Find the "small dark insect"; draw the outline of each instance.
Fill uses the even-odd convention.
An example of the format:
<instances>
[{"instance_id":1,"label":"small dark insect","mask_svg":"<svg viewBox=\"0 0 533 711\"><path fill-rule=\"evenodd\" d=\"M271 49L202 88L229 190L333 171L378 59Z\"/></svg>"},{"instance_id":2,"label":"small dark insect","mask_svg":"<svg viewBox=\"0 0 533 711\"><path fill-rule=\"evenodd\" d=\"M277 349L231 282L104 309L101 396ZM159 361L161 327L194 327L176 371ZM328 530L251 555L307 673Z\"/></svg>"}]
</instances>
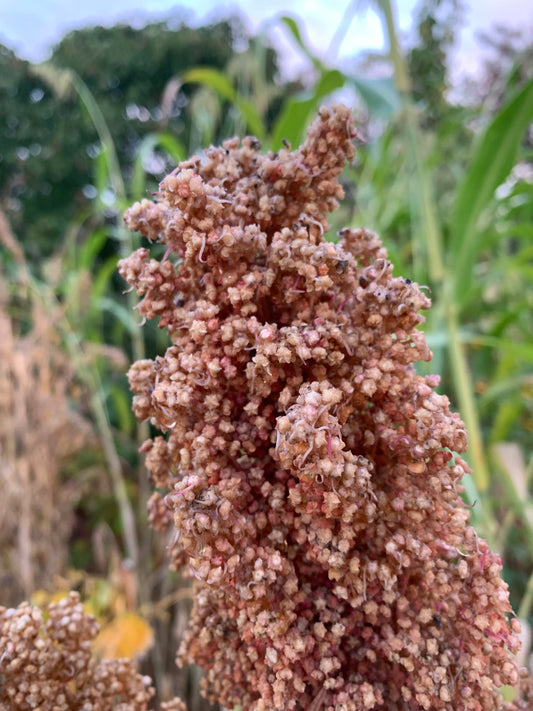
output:
<instances>
[{"instance_id":1,"label":"small dark insect","mask_svg":"<svg viewBox=\"0 0 533 711\"><path fill-rule=\"evenodd\" d=\"M349 261L347 260L339 260L336 265L335 268L337 273L340 274L344 273L348 265Z\"/></svg>"},{"instance_id":2,"label":"small dark insect","mask_svg":"<svg viewBox=\"0 0 533 711\"><path fill-rule=\"evenodd\" d=\"M412 280L408 278L404 279L404 280L406 284L411 284L412 282Z\"/></svg>"},{"instance_id":3,"label":"small dark insect","mask_svg":"<svg viewBox=\"0 0 533 711\"><path fill-rule=\"evenodd\" d=\"M432 615L432 619L434 626L438 628L436 629L441 629L442 625L442 619L440 615L441 614L436 613Z\"/></svg>"},{"instance_id":4,"label":"small dark insect","mask_svg":"<svg viewBox=\"0 0 533 711\"><path fill-rule=\"evenodd\" d=\"M291 146L290 142L285 138L282 138L281 141L284 147L288 150L290 150Z\"/></svg>"},{"instance_id":5,"label":"small dark insect","mask_svg":"<svg viewBox=\"0 0 533 711\"><path fill-rule=\"evenodd\" d=\"M368 287L369 281L363 276L361 276L359 279L359 283L364 289L367 285Z\"/></svg>"},{"instance_id":6,"label":"small dark insect","mask_svg":"<svg viewBox=\"0 0 533 711\"><path fill-rule=\"evenodd\" d=\"M254 150L260 150L261 146L261 142L256 138L253 138L251 141L251 145Z\"/></svg>"}]
</instances>

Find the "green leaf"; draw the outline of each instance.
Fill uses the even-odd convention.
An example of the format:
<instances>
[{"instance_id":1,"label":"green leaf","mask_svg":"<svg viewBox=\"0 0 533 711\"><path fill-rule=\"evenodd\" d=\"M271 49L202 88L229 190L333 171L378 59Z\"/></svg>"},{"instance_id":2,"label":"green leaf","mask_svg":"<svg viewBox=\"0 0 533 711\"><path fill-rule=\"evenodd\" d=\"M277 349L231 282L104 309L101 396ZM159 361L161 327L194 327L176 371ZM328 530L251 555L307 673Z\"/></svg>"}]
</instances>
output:
<instances>
[{"instance_id":1,"label":"green leaf","mask_svg":"<svg viewBox=\"0 0 533 711\"><path fill-rule=\"evenodd\" d=\"M312 94L300 99L290 99L285 105L273 130L272 145L275 151L281 144L283 138L293 145L299 145L311 114L314 114L320 100L345 84L345 76L337 70L326 70L317 83Z\"/></svg>"},{"instance_id":2,"label":"green leaf","mask_svg":"<svg viewBox=\"0 0 533 711\"><path fill-rule=\"evenodd\" d=\"M92 302L97 308L100 301L107 289L116 271L117 261L117 257L114 255L107 259L94 276L92 287Z\"/></svg>"},{"instance_id":3,"label":"green leaf","mask_svg":"<svg viewBox=\"0 0 533 711\"><path fill-rule=\"evenodd\" d=\"M458 334L459 342L464 345L468 345L472 347L486 347L496 349L527 361L533 361L533 344L523 343L507 338L501 338L474 333L463 327ZM426 340L431 349L444 347L449 344L450 337L448 330L440 329L442 330L425 333Z\"/></svg>"},{"instance_id":4,"label":"green leaf","mask_svg":"<svg viewBox=\"0 0 533 711\"><path fill-rule=\"evenodd\" d=\"M470 512L472 524L477 528L481 527L485 518L483 501L484 503L484 497L480 495L480 493L476 487L476 484L472 475L466 474L461 481L461 485L465 487L465 498L470 507L475 503Z\"/></svg>"},{"instance_id":5,"label":"green leaf","mask_svg":"<svg viewBox=\"0 0 533 711\"><path fill-rule=\"evenodd\" d=\"M246 121L248 129L256 136L260 139L263 139L266 133L263 121L253 104L240 96L233 85L223 73L217 70L205 67L196 67L184 73L181 78L182 82L198 83L211 88L217 92L221 97L233 103L239 110Z\"/></svg>"},{"instance_id":6,"label":"green leaf","mask_svg":"<svg viewBox=\"0 0 533 711\"><path fill-rule=\"evenodd\" d=\"M134 199L140 199L145 188L146 183L144 166L146 161L154 150L158 142L156 133L150 133L143 138L136 153L133 169L133 174L131 182L131 194Z\"/></svg>"},{"instance_id":7,"label":"green leaf","mask_svg":"<svg viewBox=\"0 0 533 711\"><path fill-rule=\"evenodd\" d=\"M129 334L135 334L139 327L139 322L130 310L108 297L104 297L99 300L99 305L102 311L104 310L112 314L117 320L126 330Z\"/></svg>"},{"instance_id":8,"label":"green leaf","mask_svg":"<svg viewBox=\"0 0 533 711\"><path fill-rule=\"evenodd\" d=\"M108 152L105 146L102 145L102 149L94 161L95 171L94 178L95 185L100 201L103 194L107 189L109 185L109 176L110 174L109 169Z\"/></svg>"},{"instance_id":9,"label":"green leaf","mask_svg":"<svg viewBox=\"0 0 533 711\"><path fill-rule=\"evenodd\" d=\"M520 373L507 378L500 378L490 385L487 389L481 396L479 400L480 408L485 408L496 403L517 395L521 398L521 392L523 388L533 388L533 374L527 373Z\"/></svg>"},{"instance_id":10,"label":"green leaf","mask_svg":"<svg viewBox=\"0 0 533 711\"><path fill-rule=\"evenodd\" d=\"M118 421L118 428L120 432L132 432L134 428L134 419L132 415L130 395L121 387L115 384L111 388L109 394L109 398L111 406L114 410Z\"/></svg>"},{"instance_id":11,"label":"green leaf","mask_svg":"<svg viewBox=\"0 0 533 711\"><path fill-rule=\"evenodd\" d=\"M509 338L496 338L489 336L479 335L473 337L469 342L475 346L486 346L501 350L502 353L507 353L517 358L523 359L527 362L533 362L533 343L521 343Z\"/></svg>"},{"instance_id":12,"label":"green leaf","mask_svg":"<svg viewBox=\"0 0 533 711\"><path fill-rule=\"evenodd\" d=\"M143 197L146 184L146 178L145 163L155 149L159 147L166 151L172 159L177 163L186 159L186 152L182 144L171 134L159 132L154 132L146 135L138 148L134 164L133 175L131 183L131 191L134 199L139 199Z\"/></svg>"},{"instance_id":13,"label":"green leaf","mask_svg":"<svg viewBox=\"0 0 533 711\"><path fill-rule=\"evenodd\" d=\"M107 170L112 187L118 199L124 200L126 196L124 184L114 142L111 133L101 109L93 95L83 80L74 72L70 72L71 82L88 114L99 136L107 164Z\"/></svg>"},{"instance_id":14,"label":"green leaf","mask_svg":"<svg viewBox=\"0 0 533 711\"><path fill-rule=\"evenodd\" d=\"M121 199L125 199L125 189L114 143L112 136L101 109L94 96L85 83L75 71L58 68L48 62L38 65L32 65L32 73L40 77L52 87L60 99L67 100L74 89L88 114L98 134L103 149L98 158L97 174L97 182L101 184L104 176L109 180L117 197ZM103 191L100 185L99 192Z\"/></svg>"},{"instance_id":15,"label":"green leaf","mask_svg":"<svg viewBox=\"0 0 533 711\"><path fill-rule=\"evenodd\" d=\"M289 16L282 16L279 21L286 26L296 42L305 55L313 64L315 68L321 73L327 71L324 65L319 58L318 58L311 52L302 38L298 24L296 20Z\"/></svg>"},{"instance_id":16,"label":"green leaf","mask_svg":"<svg viewBox=\"0 0 533 711\"><path fill-rule=\"evenodd\" d=\"M159 146L166 151L175 163L186 160L187 156L187 152L182 143L175 138L172 134L166 133L157 133Z\"/></svg>"},{"instance_id":17,"label":"green leaf","mask_svg":"<svg viewBox=\"0 0 533 711\"><path fill-rule=\"evenodd\" d=\"M452 254L455 278L454 283L457 301L461 302L460 294L464 287L472 278L473 267L478 255L484 244L484 233L476 230L480 216L493 198L496 190L505 180L514 164L524 134L533 118L533 79L531 79L501 110L485 130L476 146L470 167L459 190L452 219L453 249Z\"/></svg>"},{"instance_id":18,"label":"green leaf","mask_svg":"<svg viewBox=\"0 0 533 711\"><path fill-rule=\"evenodd\" d=\"M77 271L86 270L93 271L95 259L108 241L108 236L105 230L101 229L98 229L93 231L83 243L79 251L79 254L77 260Z\"/></svg>"},{"instance_id":19,"label":"green leaf","mask_svg":"<svg viewBox=\"0 0 533 711\"><path fill-rule=\"evenodd\" d=\"M527 537L528 544L531 552L533 552L533 505L528 495L528 479L526 466L523 453L519 445L514 442L498 442L492 446L492 453L495 458L504 477L500 479L507 491L508 499L514 508Z\"/></svg>"},{"instance_id":20,"label":"green leaf","mask_svg":"<svg viewBox=\"0 0 533 711\"><path fill-rule=\"evenodd\" d=\"M393 78L387 78L369 79L361 77L351 76L347 76L347 82L352 85L363 100L372 118L389 119L399 110L401 105L400 98L396 89Z\"/></svg>"}]
</instances>

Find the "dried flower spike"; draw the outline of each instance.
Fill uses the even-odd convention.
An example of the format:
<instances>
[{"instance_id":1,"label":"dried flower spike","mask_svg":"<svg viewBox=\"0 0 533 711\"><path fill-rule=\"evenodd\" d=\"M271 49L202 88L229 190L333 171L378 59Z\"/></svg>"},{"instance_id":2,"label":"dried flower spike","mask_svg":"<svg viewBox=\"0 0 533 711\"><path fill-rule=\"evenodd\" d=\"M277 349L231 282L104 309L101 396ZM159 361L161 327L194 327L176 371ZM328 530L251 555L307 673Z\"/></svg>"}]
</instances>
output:
<instances>
[{"instance_id":1,"label":"dried flower spike","mask_svg":"<svg viewBox=\"0 0 533 711\"><path fill-rule=\"evenodd\" d=\"M195 578L196 597L190 627L179 652L179 663L196 662L205 669L204 695L230 709L239 704L246 711L321 711L400 710L493 711L504 706L497 688L519 680L514 656L518 641L499 560L469 526L469 512L459 504L460 481L467 468L459 455L467 446L463 422L450 411L447 398L434 392L438 376L418 377L412 364L432 358L424 336L417 328L431 302L415 282L392 277L392 267L376 234L363 229L342 229L339 243L326 242L327 215L344 195L337 177L353 157L355 132L348 108L322 109L302 146L292 153L288 144L276 154L259 155L256 139L232 140L179 167L163 180L156 200L137 203L126 214L127 225L168 250L160 262L144 247L120 263L120 273L143 297L138 310L167 330L171 344L163 356L135 363L129 373L136 417L149 420L164 433L142 447L157 490L150 502L150 518L156 529L170 528L170 562Z\"/></svg>"}]
</instances>

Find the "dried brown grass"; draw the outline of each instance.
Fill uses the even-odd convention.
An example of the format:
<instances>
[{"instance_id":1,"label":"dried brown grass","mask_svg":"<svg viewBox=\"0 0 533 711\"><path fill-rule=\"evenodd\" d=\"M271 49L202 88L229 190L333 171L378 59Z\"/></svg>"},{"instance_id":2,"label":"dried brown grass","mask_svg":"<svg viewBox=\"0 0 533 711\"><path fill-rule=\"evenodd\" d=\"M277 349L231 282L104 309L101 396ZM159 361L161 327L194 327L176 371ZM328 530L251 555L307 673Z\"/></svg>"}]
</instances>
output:
<instances>
[{"instance_id":1,"label":"dried brown grass","mask_svg":"<svg viewBox=\"0 0 533 711\"><path fill-rule=\"evenodd\" d=\"M88 443L92 435L90 425L70 405L72 389L75 380L73 369L60 346L56 325L57 319L61 318L60 307L54 312L47 311L26 287L25 270L20 268L18 282L8 285L0 274L0 602L5 605L14 605L37 589L49 585L56 574L64 571L68 556L68 543L73 523L73 510L80 493L75 480L65 481L62 474L64 468ZM0 212L0 240L9 250L19 265L23 267L23 255L3 215ZM13 316L14 308L31 314L30 322L22 324Z\"/></svg>"}]
</instances>

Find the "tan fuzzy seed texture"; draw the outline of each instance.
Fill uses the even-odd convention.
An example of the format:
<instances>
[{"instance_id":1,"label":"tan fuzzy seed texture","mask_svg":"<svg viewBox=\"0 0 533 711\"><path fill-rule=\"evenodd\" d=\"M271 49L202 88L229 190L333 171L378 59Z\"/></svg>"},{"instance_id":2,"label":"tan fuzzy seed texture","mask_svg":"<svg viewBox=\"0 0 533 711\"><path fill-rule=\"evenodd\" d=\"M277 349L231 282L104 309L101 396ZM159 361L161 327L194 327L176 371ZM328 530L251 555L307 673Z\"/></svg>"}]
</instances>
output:
<instances>
[{"instance_id":1,"label":"tan fuzzy seed texture","mask_svg":"<svg viewBox=\"0 0 533 711\"><path fill-rule=\"evenodd\" d=\"M135 663L130 659L98 660L92 653L91 645L100 628L94 617L85 613L76 593L72 592L67 598L49 605L46 618L38 608L23 603L16 609L0 608L0 710L5 711L137 711L147 711L153 692L150 679L137 673Z\"/></svg>"},{"instance_id":2,"label":"tan fuzzy seed texture","mask_svg":"<svg viewBox=\"0 0 533 711\"><path fill-rule=\"evenodd\" d=\"M157 529L170 529L170 562L195 579L195 602L189 629L179 651L179 664L195 662L205 669L204 692L208 699L252 711L357 711L365 709L402 710L491 711L504 707L497 687L516 684L519 675L513 657L519 642L511 627L507 586L500 577L502 563L475 534L457 497L466 465L458 455L466 449L465 427L444 396L435 393L438 376L418 377L413 364L432 357L419 325L430 301L414 282L392 276L392 267L377 235L364 229L342 229L339 243L326 242L327 217L344 195L338 179L345 163L353 159L355 131L348 108L336 106L321 110L301 148L260 155L256 139L229 140L221 148L208 147L202 160L182 165L162 181L157 201L136 203L126 214L127 225L168 250L167 258L158 260L144 247L120 264L120 273L141 295L140 312L168 331L170 344L163 356L133 364L129 374L137 418L148 420L163 433L144 446L154 486L159 490L150 501L150 520Z\"/></svg>"}]
</instances>

